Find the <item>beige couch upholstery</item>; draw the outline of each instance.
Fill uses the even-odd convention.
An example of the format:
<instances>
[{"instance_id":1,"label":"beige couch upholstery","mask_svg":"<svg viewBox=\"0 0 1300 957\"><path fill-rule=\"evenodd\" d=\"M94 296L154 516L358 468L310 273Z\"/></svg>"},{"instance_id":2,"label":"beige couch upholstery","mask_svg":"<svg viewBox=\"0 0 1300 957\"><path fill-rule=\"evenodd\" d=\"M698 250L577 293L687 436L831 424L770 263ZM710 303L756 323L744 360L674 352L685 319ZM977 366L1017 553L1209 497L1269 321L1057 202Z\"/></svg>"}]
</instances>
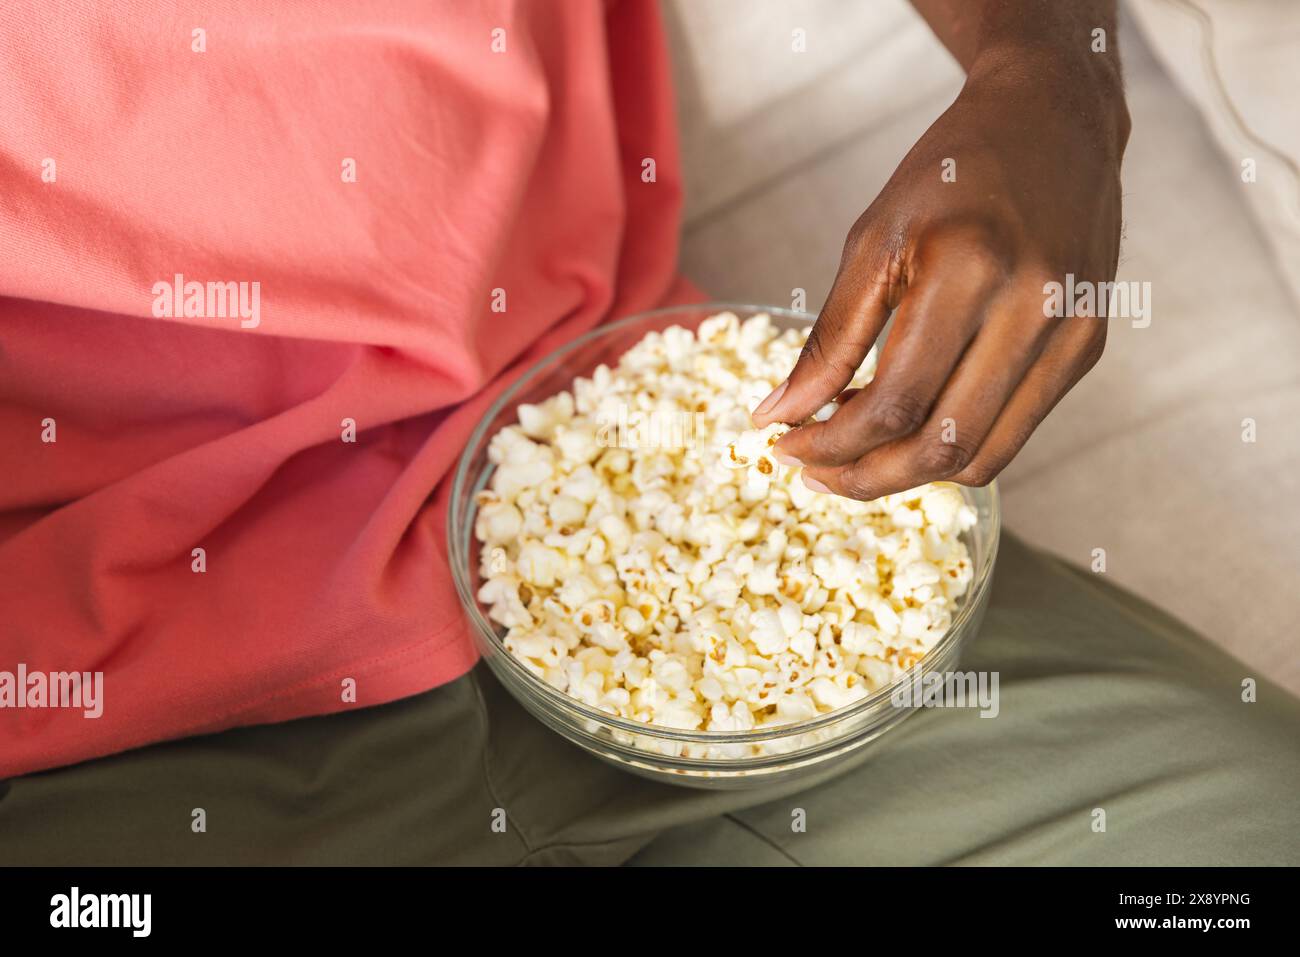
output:
<instances>
[{"instance_id":1,"label":"beige couch upholstery","mask_svg":"<svg viewBox=\"0 0 1300 957\"><path fill-rule=\"evenodd\" d=\"M1300 310L1283 273L1286 263L1241 192L1238 164L1211 135L1201 114L1153 57L1136 24L1126 17L1121 29L1134 131L1124 167L1126 232L1119 278L1152 283L1152 321L1146 329L1115 321L1104 359L1047 421L1002 479L1007 525L1034 543L1087 566L1096 547L1106 549L1107 575L1179 616L1248 663L1243 675L1262 674L1300 691L1300 330ZM845 234L917 137L957 95L962 74L904 0L797 0L769 4L742 0L666 0L665 13L674 43L688 191L683 269L716 297L789 306L796 289L806 290L808 309L816 312L830 287ZM1246 418L1255 421L1256 442L1241 440ZM806 52L793 51L795 30L804 30Z\"/></svg>"},{"instance_id":2,"label":"beige couch upholstery","mask_svg":"<svg viewBox=\"0 0 1300 957\"><path fill-rule=\"evenodd\" d=\"M1296 299L1300 302L1300 98L1296 80L1300 59L1300 4L1292 0L1130 0L1132 10L1152 51L1199 111L1224 152L1239 168L1235 188L1251 208Z\"/></svg>"}]
</instances>

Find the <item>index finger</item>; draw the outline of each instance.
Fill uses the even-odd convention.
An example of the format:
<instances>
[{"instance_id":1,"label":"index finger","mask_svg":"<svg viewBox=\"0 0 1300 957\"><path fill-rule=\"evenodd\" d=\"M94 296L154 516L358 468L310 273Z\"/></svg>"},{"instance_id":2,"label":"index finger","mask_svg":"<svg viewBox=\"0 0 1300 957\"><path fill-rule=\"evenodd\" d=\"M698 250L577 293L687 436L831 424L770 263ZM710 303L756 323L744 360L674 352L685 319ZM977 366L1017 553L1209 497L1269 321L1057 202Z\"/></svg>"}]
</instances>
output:
<instances>
[{"instance_id":1,"label":"index finger","mask_svg":"<svg viewBox=\"0 0 1300 957\"><path fill-rule=\"evenodd\" d=\"M755 426L761 428L773 422L799 423L836 397L850 382L878 337L889 315L892 277L875 271L868 272L858 267L856 257L847 251L828 298L811 330L798 360L789 377L756 408L752 415Z\"/></svg>"}]
</instances>

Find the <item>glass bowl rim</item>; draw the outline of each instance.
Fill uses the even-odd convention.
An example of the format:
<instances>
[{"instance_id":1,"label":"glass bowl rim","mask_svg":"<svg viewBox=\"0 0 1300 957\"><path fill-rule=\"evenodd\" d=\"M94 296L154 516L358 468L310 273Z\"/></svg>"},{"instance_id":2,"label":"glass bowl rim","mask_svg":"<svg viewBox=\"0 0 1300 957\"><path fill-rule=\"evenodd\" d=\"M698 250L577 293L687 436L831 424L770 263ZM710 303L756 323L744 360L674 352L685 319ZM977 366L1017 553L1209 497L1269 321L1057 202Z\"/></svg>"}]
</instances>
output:
<instances>
[{"instance_id":1,"label":"glass bowl rim","mask_svg":"<svg viewBox=\"0 0 1300 957\"><path fill-rule=\"evenodd\" d=\"M472 532L475 507L471 507L463 523L455 506L466 492L473 450L484 441L489 426L515 397L541 373L581 347L634 324L679 313L751 312L811 323L818 318L814 314L786 308L730 301L710 301L666 306L635 313L612 322L601 323L536 361L502 392L482 416L458 458L448 509L447 540L452 574L462 606L472 626L485 638L505 667L527 687L554 704L560 712L600 723L632 735L642 735L680 743L698 743L718 746L766 742L810 733L871 711L924 672L924 662L958 641L969 621L983 603L984 592L989 589L999 547L1001 529L1000 498L996 480L984 487L989 495L990 544L959 609L944 634L918 663L893 682L852 704L801 721L748 731L717 731L676 729L625 718L585 704L533 674L507 650L494 625L484 616L470 582L468 537Z\"/></svg>"}]
</instances>

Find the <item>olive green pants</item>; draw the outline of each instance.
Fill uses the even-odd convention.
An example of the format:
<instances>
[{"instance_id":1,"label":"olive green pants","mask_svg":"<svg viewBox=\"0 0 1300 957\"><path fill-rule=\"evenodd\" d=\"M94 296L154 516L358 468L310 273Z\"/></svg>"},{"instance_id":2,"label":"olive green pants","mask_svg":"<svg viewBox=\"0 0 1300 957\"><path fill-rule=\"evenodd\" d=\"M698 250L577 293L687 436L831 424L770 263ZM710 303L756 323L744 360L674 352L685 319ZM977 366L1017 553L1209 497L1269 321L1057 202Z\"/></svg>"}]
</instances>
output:
<instances>
[{"instance_id":1,"label":"olive green pants","mask_svg":"<svg viewBox=\"0 0 1300 957\"><path fill-rule=\"evenodd\" d=\"M1300 702L1161 613L1094 576L1004 538L993 597L980 635L970 646L961 668L1000 672L1000 713L990 721L969 708L921 710L830 780L764 791L708 793L644 781L587 756L524 713L482 667L451 685L387 706L168 743L0 784L0 863L47 864L505 864L524 863L663 864L1299 864L1300 860ZM1243 701L1245 678L1257 679L1257 701ZM200 807L205 830L191 826Z\"/></svg>"}]
</instances>

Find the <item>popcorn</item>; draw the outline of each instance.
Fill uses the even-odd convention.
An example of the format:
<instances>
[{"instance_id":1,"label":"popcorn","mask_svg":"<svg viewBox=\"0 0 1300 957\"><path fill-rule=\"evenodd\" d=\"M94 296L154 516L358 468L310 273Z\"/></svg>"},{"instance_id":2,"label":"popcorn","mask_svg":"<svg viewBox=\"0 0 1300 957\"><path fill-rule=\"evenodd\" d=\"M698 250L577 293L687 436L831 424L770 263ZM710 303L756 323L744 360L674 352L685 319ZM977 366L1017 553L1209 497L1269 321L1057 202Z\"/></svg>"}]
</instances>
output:
<instances>
[{"instance_id":1,"label":"popcorn","mask_svg":"<svg viewBox=\"0 0 1300 957\"><path fill-rule=\"evenodd\" d=\"M517 410L521 430L530 437L536 439L549 439L553 437L558 426L569 421L573 417L574 401L570 393L563 392L539 405L521 404Z\"/></svg>"},{"instance_id":2,"label":"popcorn","mask_svg":"<svg viewBox=\"0 0 1300 957\"><path fill-rule=\"evenodd\" d=\"M474 533L482 545L479 599L502 630L505 648L543 681L589 706L620 717L683 730L738 732L801 721L850 705L889 685L940 641L974 576L963 536L977 518L957 487L941 482L863 503L814 492L775 459L774 445L792 427L779 423L753 429L749 412L793 367L807 333L779 332L765 315L742 322L727 312L701 322L696 335L677 326L645 336L611 368L603 365L545 402L519 406L518 423L498 431L487 447L495 471L479 498ZM679 745L678 752L734 758L786 746L769 742L761 745ZM874 372L874 352L850 385L864 386ZM840 406L833 400L810 418L824 423Z\"/></svg>"},{"instance_id":3,"label":"popcorn","mask_svg":"<svg viewBox=\"0 0 1300 957\"><path fill-rule=\"evenodd\" d=\"M511 543L518 538L523 522L523 516L513 504L493 499L488 499L481 502L475 526L476 537L482 542L489 545L499 545Z\"/></svg>"},{"instance_id":4,"label":"popcorn","mask_svg":"<svg viewBox=\"0 0 1300 957\"><path fill-rule=\"evenodd\" d=\"M517 563L519 574L528 583L545 588L552 588L556 586L557 580L563 573L566 564L563 555L535 540L529 540L522 545Z\"/></svg>"},{"instance_id":5,"label":"popcorn","mask_svg":"<svg viewBox=\"0 0 1300 957\"><path fill-rule=\"evenodd\" d=\"M733 441L728 443L721 458L722 466L731 469L741 469L769 478L787 468L776 462L774 447L781 436L790 431L791 427L783 423L773 423L761 430L749 429L744 431Z\"/></svg>"}]
</instances>

